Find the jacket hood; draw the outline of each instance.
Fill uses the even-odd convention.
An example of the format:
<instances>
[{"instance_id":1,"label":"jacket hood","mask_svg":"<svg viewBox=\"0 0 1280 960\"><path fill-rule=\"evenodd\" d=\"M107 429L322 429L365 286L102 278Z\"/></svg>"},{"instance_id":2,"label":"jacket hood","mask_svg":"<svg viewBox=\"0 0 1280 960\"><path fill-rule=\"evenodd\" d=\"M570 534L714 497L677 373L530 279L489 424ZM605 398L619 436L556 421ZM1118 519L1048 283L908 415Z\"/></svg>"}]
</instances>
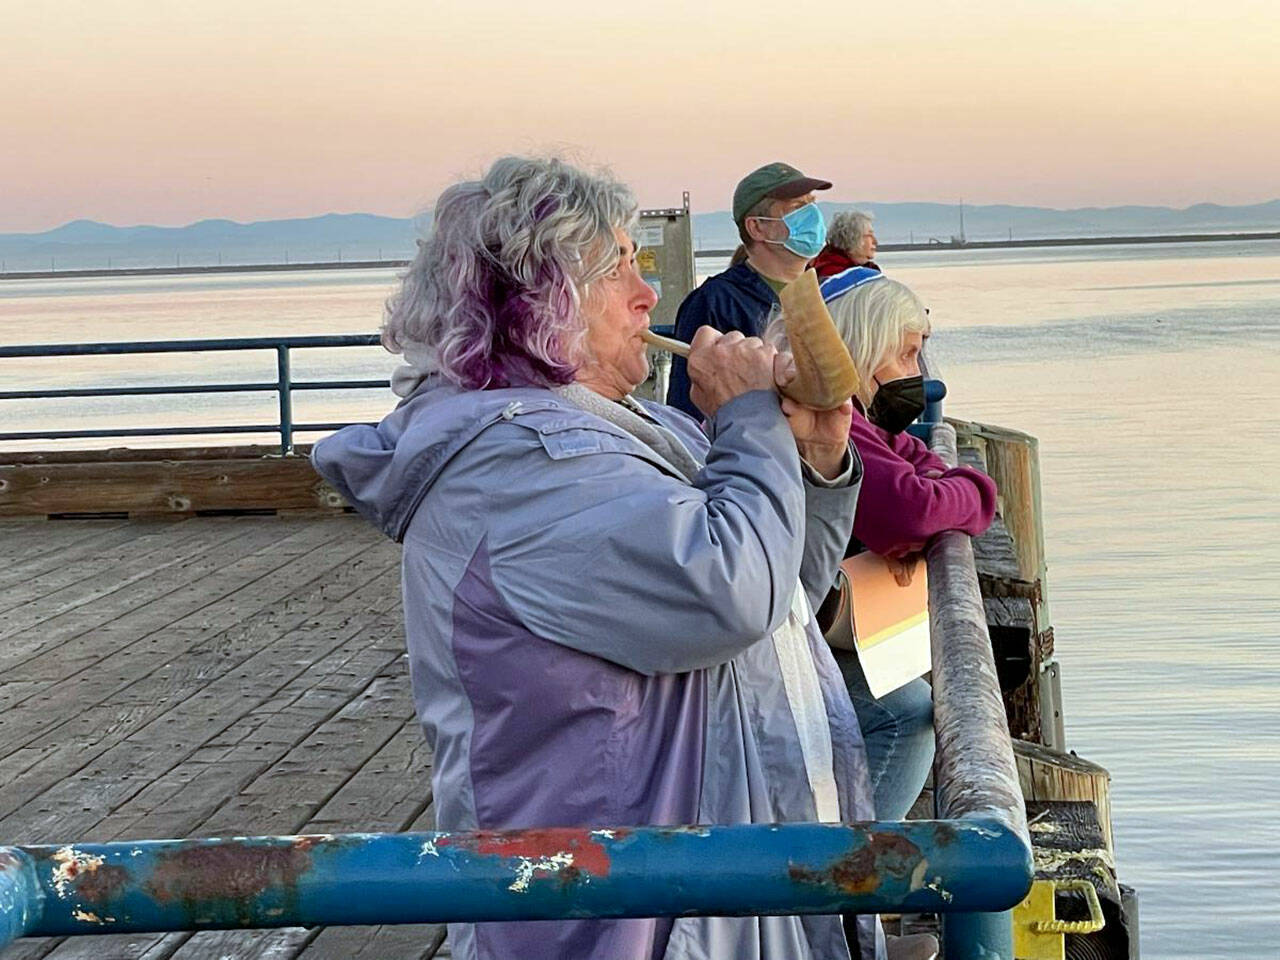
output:
<instances>
[{"instance_id":1,"label":"jacket hood","mask_svg":"<svg viewBox=\"0 0 1280 960\"><path fill-rule=\"evenodd\" d=\"M437 376L431 376L377 425L357 424L342 429L316 443L309 457L316 472L333 486L363 517L398 543L402 540L413 514L446 465L483 430L519 410L554 409L566 405L546 389L518 388L485 391L463 390Z\"/></svg>"},{"instance_id":2,"label":"jacket hood","mask_svg":"<svg viewBox=\"0 0 1280 960\"><path fill-rule=\"evenodd\" d=\"M820 279L843 271L855 265L845 252L828 243L811 264Z\"/></svg>"}]
</instances>

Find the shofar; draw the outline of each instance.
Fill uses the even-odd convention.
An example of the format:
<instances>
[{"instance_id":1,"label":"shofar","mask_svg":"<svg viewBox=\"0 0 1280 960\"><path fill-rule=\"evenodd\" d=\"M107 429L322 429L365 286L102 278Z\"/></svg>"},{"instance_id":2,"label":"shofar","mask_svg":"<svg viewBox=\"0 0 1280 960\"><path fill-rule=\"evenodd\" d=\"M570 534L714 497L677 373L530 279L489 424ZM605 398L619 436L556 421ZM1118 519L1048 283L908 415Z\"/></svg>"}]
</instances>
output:
<instances>
[{"instance_id":1,"label":"shofar","mask_svg":"<svg viewBox=\"0 0 1280 960\"><path fill-rule=\"evenodd\" d=\"M815 271L809 269L779 292L784 327L796 368L796 377L780 390L784 395L800 403L821 410L835 409L855 394L860 381L848 349L836 329L821 295ZM688 357L690 349L688 344L646 331L641 336L648 344L682 357Z\"/></svg>"},{"instance_id":2,"label":"shofar","mask_svg":"<svg viewBox=\"0 0 1280 960\"><path fill-rule=\"evenodd\" d=\"M823 410L834 409L852 397L859 386L859 379L847 346L837 331L820 292L817 276L813 269L807 269L801 276L783 288L779 295L788 342L796 364L796 376L782 391L786 396L808 406Z\"/></svg>"}]
</instances>

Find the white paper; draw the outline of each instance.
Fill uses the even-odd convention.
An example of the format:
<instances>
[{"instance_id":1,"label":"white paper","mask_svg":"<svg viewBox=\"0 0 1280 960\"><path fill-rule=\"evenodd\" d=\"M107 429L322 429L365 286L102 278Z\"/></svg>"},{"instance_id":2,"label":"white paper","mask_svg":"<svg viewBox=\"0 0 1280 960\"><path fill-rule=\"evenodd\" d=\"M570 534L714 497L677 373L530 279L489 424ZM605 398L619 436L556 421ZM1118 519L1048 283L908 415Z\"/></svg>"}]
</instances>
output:
<instances>
[{"instance_id":1,"label":"white paper","mask_svg":"<svg viewBox=\"0 0 1280 960\"><path fill-rule=\"evenodd\" d=\"M927 618L896 635L864 649L859 643L857 652L871 694L878 698L929 672L932 668L931 659L930 625Z\"/></svg>"}]
</instances>

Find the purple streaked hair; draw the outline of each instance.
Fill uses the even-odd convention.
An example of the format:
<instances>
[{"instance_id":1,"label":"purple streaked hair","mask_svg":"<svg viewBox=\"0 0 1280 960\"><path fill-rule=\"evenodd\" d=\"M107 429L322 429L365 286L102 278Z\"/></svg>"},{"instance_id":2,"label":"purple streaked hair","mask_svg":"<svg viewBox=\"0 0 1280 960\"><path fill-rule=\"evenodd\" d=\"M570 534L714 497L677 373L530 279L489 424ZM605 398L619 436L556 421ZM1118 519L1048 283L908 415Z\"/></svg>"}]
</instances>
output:
<instances>
[{"instance_id":1,"label":"purple streaked hair","mask_svg":"<svg viewBox=\"0 0 1280 960\"><path fill-rule=\"evenodd\" d=\"M388 305L381 339L388 351L425 356L430 369L466 389L488 389L512 386L555 386L570 383L580 364L586 327L581 308L591 285L618 262L613 228L631 231L638 209L630 190L606 173L587 174L558 159L506 157L497 160L481 180L460 182L446 189L437 201L431 230Z\"/></svg>"}]
</instances>

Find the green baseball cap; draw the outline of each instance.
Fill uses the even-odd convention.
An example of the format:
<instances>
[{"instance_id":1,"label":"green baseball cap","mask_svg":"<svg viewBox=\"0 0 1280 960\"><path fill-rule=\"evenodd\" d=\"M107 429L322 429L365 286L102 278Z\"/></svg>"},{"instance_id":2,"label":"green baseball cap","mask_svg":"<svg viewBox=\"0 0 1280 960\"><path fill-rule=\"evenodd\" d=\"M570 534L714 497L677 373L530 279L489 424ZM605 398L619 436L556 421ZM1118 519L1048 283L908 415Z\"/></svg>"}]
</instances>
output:
<instances>
[{"instance_id":1,"label":"green baseball cap","mask_svg":"<svg viewBox=\"0 0 1280 960\"><path fill-rule=\"evenodd\" d=\"M750 173L740 181L734 191L732 212L734 220L740 227L749 210L765 198L792 199L816 190L825 190L831 188L832 182L808 177L796 168L781 162L774 162L761 167Z\"/></svg>"}]
</instances>

